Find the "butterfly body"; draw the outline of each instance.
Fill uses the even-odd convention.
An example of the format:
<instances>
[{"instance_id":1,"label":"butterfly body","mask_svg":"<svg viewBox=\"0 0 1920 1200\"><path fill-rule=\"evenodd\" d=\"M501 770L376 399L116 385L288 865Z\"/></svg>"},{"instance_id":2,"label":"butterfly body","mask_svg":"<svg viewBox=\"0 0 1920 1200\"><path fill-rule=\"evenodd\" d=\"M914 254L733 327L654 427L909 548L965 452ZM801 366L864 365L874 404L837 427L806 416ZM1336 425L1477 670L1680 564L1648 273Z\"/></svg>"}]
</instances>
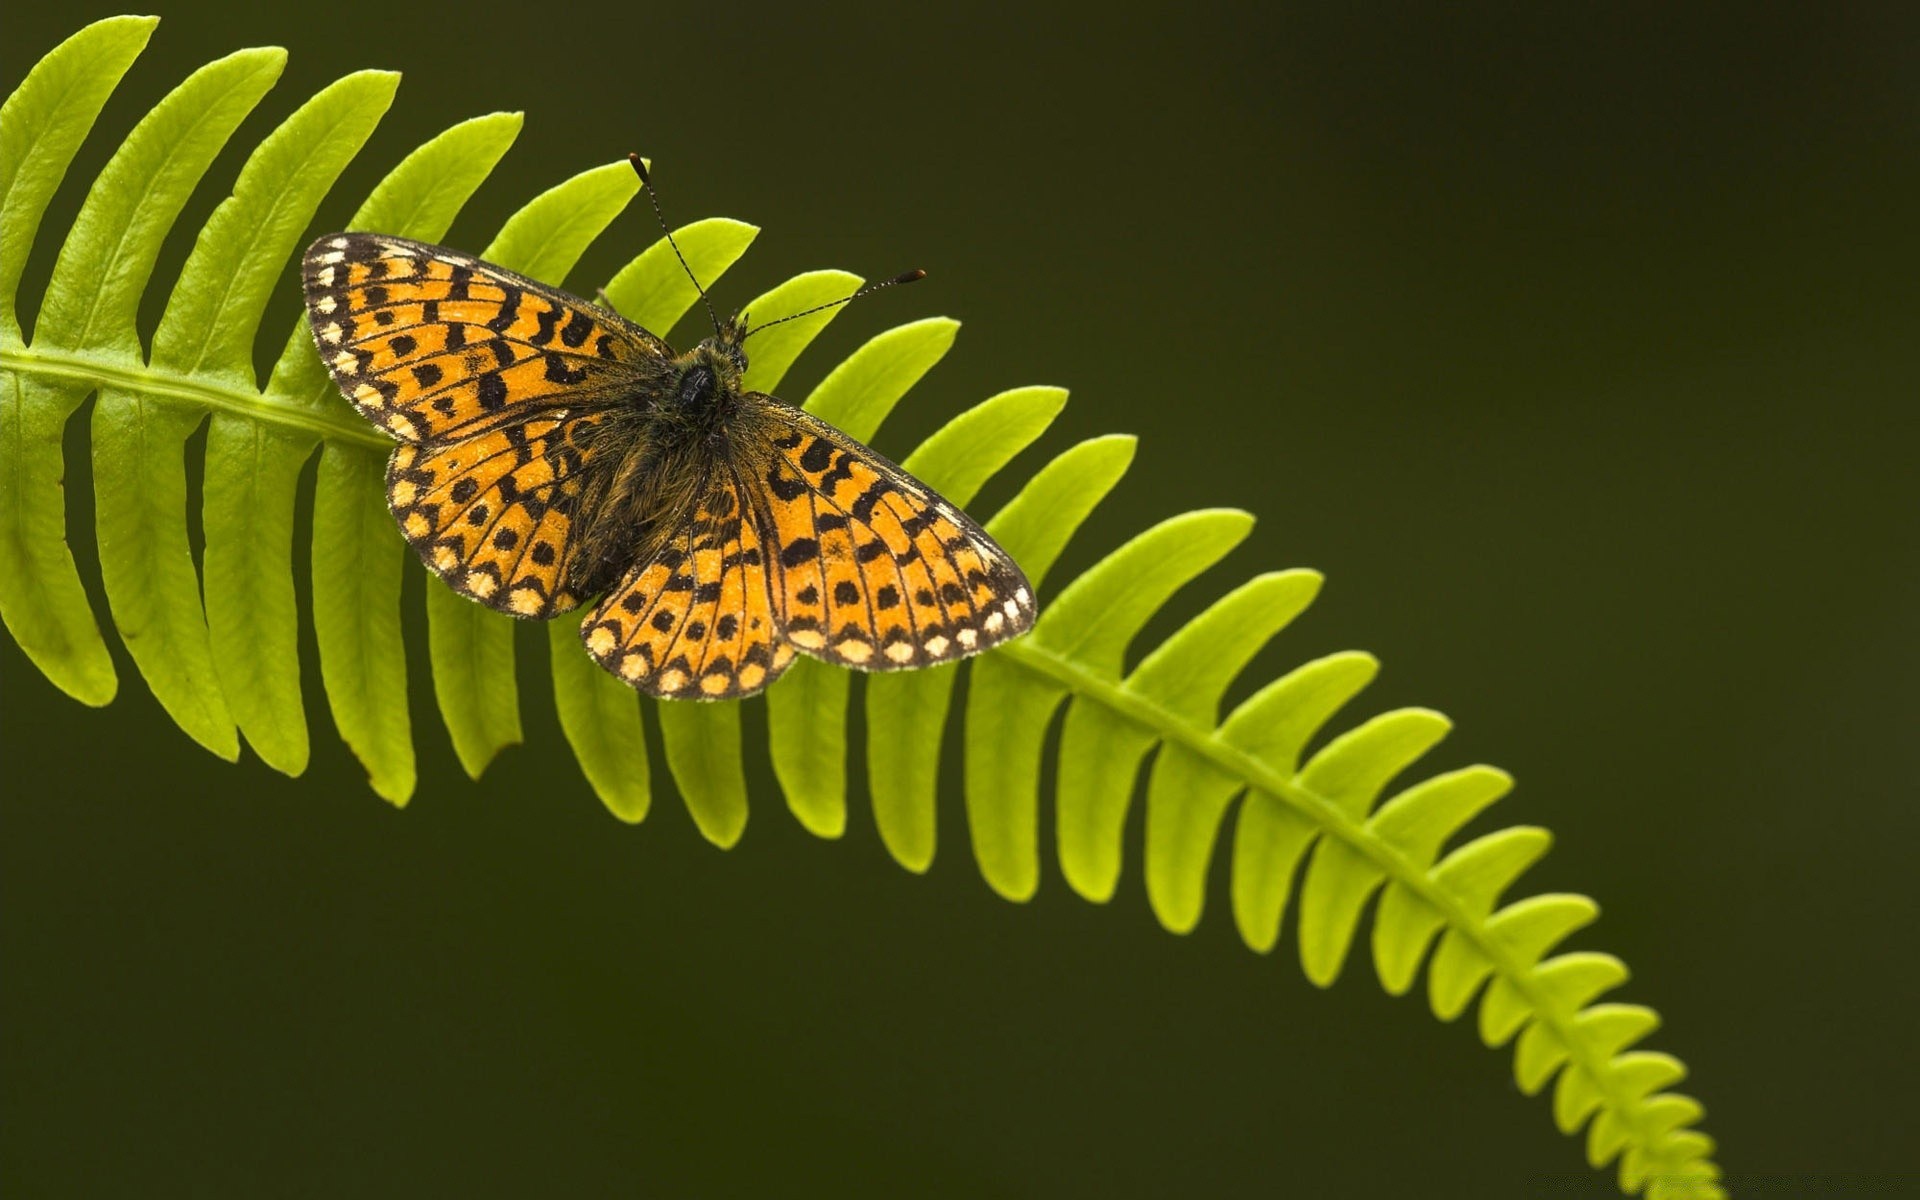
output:
<instances>
[{"instance_id":1,"label":"butterfly body","mask_svg":"<svg viewBox=\"0 0 1920 1200\"><path fill-rule=\"evenodd\" d=\"M447 248L372 234L334 234L314 242L304 262L307 303L319 353L349 402L398 441L387 472L388 503L409 543L449 587L515 617L548 618L599 599L581 621L582 642L600 664L637 688L665 698L730 698L762 691L801 653L866 670L905 669L956 659L1025 632L1035 613L1032 592L1016 564L970 519L884 457L799 409L744 387L747 329L735 320L685 354L614 312Z\"/></svg>"}]
</instances>

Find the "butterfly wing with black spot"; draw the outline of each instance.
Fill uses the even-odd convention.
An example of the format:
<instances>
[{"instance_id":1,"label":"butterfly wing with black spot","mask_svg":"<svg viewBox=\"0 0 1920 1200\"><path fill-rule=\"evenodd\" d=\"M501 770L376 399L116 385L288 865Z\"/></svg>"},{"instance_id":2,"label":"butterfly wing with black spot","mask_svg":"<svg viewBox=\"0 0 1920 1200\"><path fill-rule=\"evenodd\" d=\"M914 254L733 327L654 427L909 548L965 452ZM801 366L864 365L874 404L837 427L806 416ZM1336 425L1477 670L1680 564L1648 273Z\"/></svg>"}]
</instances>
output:
<instances>
[{"instance_id":1,"label":"butterfly wing with black spot","mask_svg":"<svg viewBox=\"0 0 1920 1200\"><path fill-rule=\"evenodd\" d=\"M309 248L302 264L306 303L320 357L341 390L363 415L401 442L434 443L471 436L550 408L580 409L612 404L640 389L656 386L671 352L662 340L616 314L505 269L438 246L382 235L346 232L321 238Z\"/></svg>"},{"instance_id":2,"label":"butterfly wing with black spot","mask_svg":"<svg viewBox=\"0 0 1920 1200\"><path fill-rule=\"evenodd\" d=\"M899 467L830 425L771 397L750 393L743 399L758 408L755 423L768 434L763 454L742 456L741 470L752 472L766 536L773 601L785 640L809 656L870 671L921 667L963 657L1016 637L1030 628L1036 611L1031 587L1014 560L969 517Z\"/></svg>"},{"instance_id":3,"label":"butterfly wing with black spot","mask_svg":"<svg viewBox=\"0 0 1920 1200\"><path fill-rule=\"evenodd\" d=\"M594 435L610 417L605 411L548 409L533 417L451 442L398 446L388 461L387 499L405 537L431 569L456 590L495 609L520 617L543 618L574 608L582 601L573 561L582 506L593 502L595 480L586 469L594 454Z\"/></svg>"},{"instance_id":4,"label":"butterfly wing with black spot","mask_svg":"<svg viewBox=\"0 0 1920 1200\"><path fill-rule=\"evenodd\" d=\"M780 637L753 481L740 475L738 461L725 457L706 462L707 476L688 512L661 512L655 520L662 537L583 620L580 634L590 654L605 668L638 689L663 698L725 699L754 694L767 686L790 665L795 651Z\"/></svg>"}]
</instances>

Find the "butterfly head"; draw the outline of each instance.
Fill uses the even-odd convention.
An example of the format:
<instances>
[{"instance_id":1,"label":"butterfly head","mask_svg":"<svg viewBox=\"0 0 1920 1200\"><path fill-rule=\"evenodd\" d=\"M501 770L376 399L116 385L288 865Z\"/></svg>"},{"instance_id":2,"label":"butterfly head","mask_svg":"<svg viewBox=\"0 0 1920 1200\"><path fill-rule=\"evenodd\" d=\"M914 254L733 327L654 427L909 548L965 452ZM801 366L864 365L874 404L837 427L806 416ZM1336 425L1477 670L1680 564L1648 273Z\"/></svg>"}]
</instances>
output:
<instances>
[{"instance_id":1,"label":"butterfly head","mask_svg":"<svg viewBox=\"0 0 1920 1200\"><path fill-rule=\"evenodd\" d=\"M697 411L709 409L716 403L738 394L747 366L747 356L741 344L740 324L731 320L715 335L704 340L675 362L679 374L673 394L680 410Z\"/></svg>"},{"instance_id":2,"label":"butterfly head","mask_svg":"<svg viewBox=\"0 0 1920 1200\"><path fill-rule=\"evenodd\" d=\"M694 355L706 363L728 384L736 386L747 368L748 360L743 344L747 329L744 315L735 315L719 328L715 335L704 340L697 346Z\"/></svg>"}]
</instances>

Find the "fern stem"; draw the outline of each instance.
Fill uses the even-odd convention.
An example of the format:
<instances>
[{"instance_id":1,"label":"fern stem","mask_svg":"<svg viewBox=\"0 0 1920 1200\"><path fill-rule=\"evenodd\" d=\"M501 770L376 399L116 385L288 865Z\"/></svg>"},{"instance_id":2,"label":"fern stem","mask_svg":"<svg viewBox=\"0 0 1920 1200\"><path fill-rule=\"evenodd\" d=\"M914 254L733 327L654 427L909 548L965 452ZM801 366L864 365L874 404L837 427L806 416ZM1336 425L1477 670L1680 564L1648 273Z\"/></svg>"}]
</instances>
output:
<instances>
[{"instance_id":1,"label":"fern stem","mask_svg":"<svg viewBox=\"0 0 1920 1200\"><path fill-rule=\"evenodd\" d=\"M1090 698L1153 732L1161 739L1178 744L1301 812L1328 833L1377 864L1387 875L1433 908L1491 964L1493 970L1525 997L1536 1021L1544 1022L1570 1054L1565 1070L1578 1067L1594 1082L1604 1099L1603 1103L1634 1131L1632 1141L1651 1149L1657 1139L1646 1132L1637 1101L1624 1095L1603 1059L1571 1026L1569 1016L1550 1003L1533 976L1530 963L1518 962L1511 949L1488 933L1484 919L1469 911L1430 878L1427 871L1365 827L1365 823L1256 758L1212 736L1211 732L1187 723L1115 681L1099 676L1027 638L998 647L995 654Z\"/></svg>"},{"instance_id":2,"label":"fern stem","mask_svg":"<svg viewBox=\"0 0 1920 1200\"><path fill-rule=\"evenodd\" d=\"M229 412L270 425L307 433L319 438L388 451L393 442L360 420L351 422L317 411L296 407L267 398L260 393L215 386L205 382L71 352L6 348L0 350L0 367L87 383L96 388L112 387L205 410Z\"/></svg>"}]
</instances>

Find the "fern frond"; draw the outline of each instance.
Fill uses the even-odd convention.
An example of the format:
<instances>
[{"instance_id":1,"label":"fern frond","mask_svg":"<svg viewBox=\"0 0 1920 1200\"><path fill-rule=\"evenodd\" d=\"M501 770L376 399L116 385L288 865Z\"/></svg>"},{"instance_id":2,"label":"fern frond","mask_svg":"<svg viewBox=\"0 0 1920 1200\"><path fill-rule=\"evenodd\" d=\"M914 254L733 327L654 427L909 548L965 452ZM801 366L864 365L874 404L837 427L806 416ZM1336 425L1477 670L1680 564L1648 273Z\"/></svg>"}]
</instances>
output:
<instances>
[{"instance_id":1,"label":"fern frond","mask_svg":"<svg viewBox=\"0 0 1920 1200\"><path fill-rule=\"evenodd\" d=\"M282 51L246 49L196 71L137 124L100 174L65 239L27 343L14 298L42 217L81 142L153 30L151 18L120 18L91 25L43 59L0 110L0 617L37 669L84 704L107 704L118 688L112 661L68 545L61 485L63 428L90 394L99 564L112 625L161 706L189 737L228 760L246 743L273 768L297 775L309 761L292 568L300 475L315 456L312 624L332 720L381 796L403 805L416 785L400 606L404 572L417 569L381 499L386 440L345 406L297 321L264 386L251 365L257 330L318 204L386 111L398 78L378 71L349 75L306 101L257 147L203 229L145 351L135 314L164 238L216 155L280 75ZM1452 845L1458 831L1510 787L1504 772L1472 765L1386 792L1449 731L1439 713L1402 708L1308 747L1376 672L1370 655L1342 652L1299 666L1221 716L1224 694L1259 650L1314 600L1321 577L1303 569L1260 574L1216 600L1131 666L1133 644L1150 620L1248 535L1250 514L1210 510L1175 515L1123 544L1052 596L1031 635L959 666L875 676L861 684L873 818L890 855L916 873L934 861L940 746L960 669L967 669L964 800L974 858L990 888L1017 902L1036 894L1049 725L1064 706L1053 808L1062 877L1090 902L1116 894L1129 805L1145 768L1145 889L1158 920L1176 934L1197 926L1216 846L1228 836L1233 921L1255 952L1275 947L1294 890L1301 969L1321 987L1338 978L1370 904L1374 968L1387 992L1406 993L1426 962L1428 1006L1450 1021L1479 999L1478 1030L1489 1047L1514 1042L1516 1079L1530 1093L1554 1081L1553 1118L1569 1135L1585 1128L1592 1163L1618 1161L1622 1190L1661 1197L1721 1195L1698 1103L1668 1089L1685 1075L1677 1058L1636 1048L1659 1020L1648 1007L1599 1001L1627 977L1617 958L1558 946L1598 914L1583 895L1506 896L1550 844L1546 831L1517 825ZM652 802L644 711L653 710L674 785L708 840L732 846L750 812L739 704L646 703L586 658L566 617L549 624L555 712L589 785L620 820L642 821ZM511 620L428 585L428 647L438 707L462 765L475 776L522 735ZM766 697L772 767L796 820L822 838L847 828L851 676L802 660ZM511 145L521 118L499 112L448 129L399 163L358 210L351 225L436 241ZM1065 449L1036 471L986 526L1041 588L1059 554L1133 462L1134 439L1111 435ZM959 415L903 459L908 469L962 505L1043 434L1068 399L1057 387L1002 392ZM618 163L561 182L512 216L482 256L557 284L635 194L633 174ZM954 344L956 322L929 318L877 335L824 378L804 407L864 440ZM669 329L696 297L663 241L618 271L605 287L611 303L649 328ZM838 309L773 327L756 345L747 386L772 391ZM714 281L748 250L754 227L711 219L677 231L698 276ZM763 320L847 294L859 278L825 270L791 279L745 306ZM204 424L203 563L190 551L186 448Z\"/></svg>"}]
</instances>

